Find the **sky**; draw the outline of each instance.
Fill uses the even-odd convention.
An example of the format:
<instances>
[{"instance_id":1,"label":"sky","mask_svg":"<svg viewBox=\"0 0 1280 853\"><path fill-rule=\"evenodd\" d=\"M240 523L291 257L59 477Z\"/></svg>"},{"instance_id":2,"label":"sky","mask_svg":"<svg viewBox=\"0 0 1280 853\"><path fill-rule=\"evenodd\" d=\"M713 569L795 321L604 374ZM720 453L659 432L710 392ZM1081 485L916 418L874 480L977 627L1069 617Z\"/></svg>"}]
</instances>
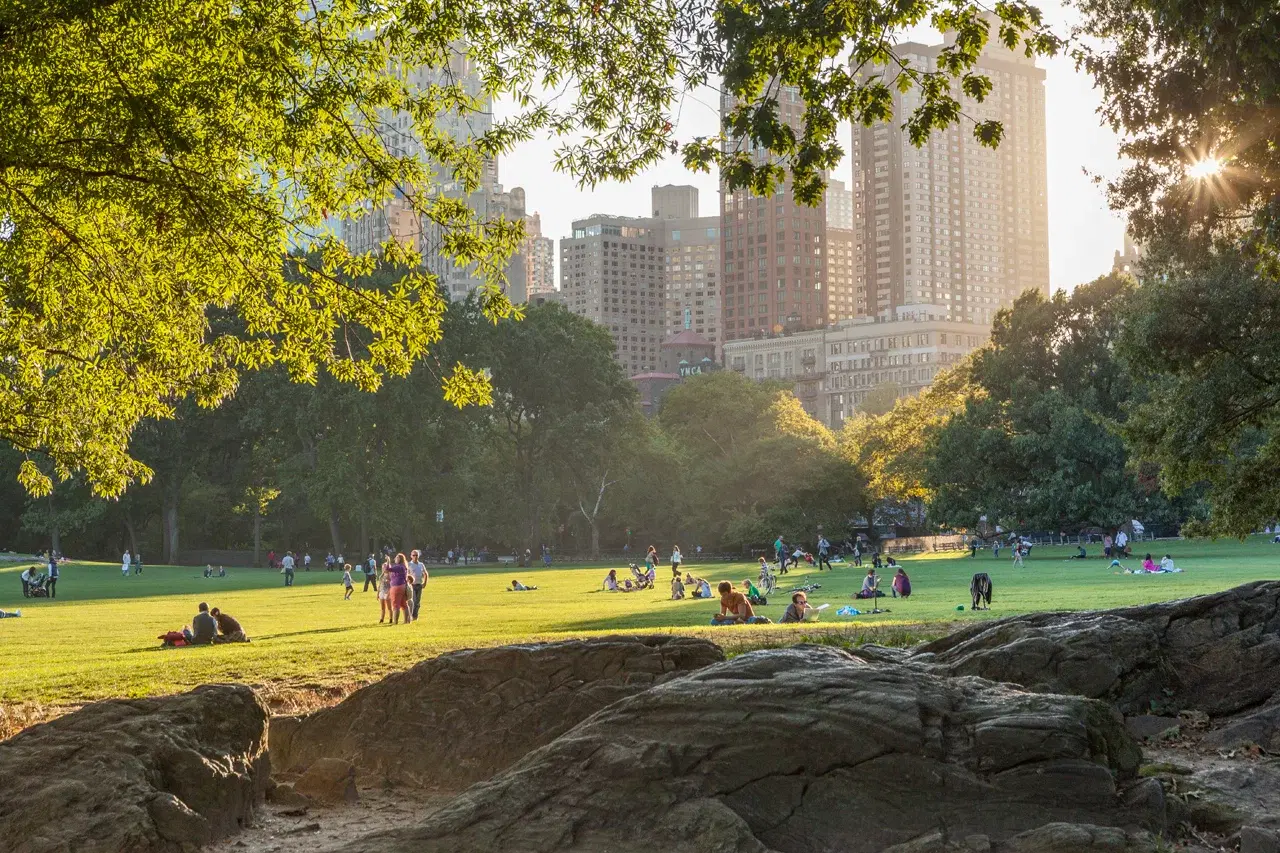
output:
<instances>
[{"instance_id":1,"label":"sky","mask_svg":"<svg viewBox=\"0 0 1280 853\"><path fill-rule=\"evenodd\" d=\"M1124 220L1107 208L1103 185L1095 182L1095 177L1112 178L1120 171L1116 135L1103 125L1097 111L1101 99L1088 76L1076 71L1069 57L1060 56L1038 62L1046 71L1046 126L1051 288L1068 289L1109 272L1114 251L1122 247ZM553 170L558 139L537 139L521 145L499 162L500 178L505 187L522 186L526 191L528 211L541 214L543 234L557 240L570 234L572 220L596 214L647 216L651 187L664 184L693 184L700 189L701 215L714 215L718 210L718 179L713 175L692 173L684 168L677 155L623 183L611 182L591 188L579 188L571 176ZM688 96L681 105L675 134L680 141L716 132L718 95L710 89ZM1041 3L1046 19L1060 34L1071 21L1057 3ZM937 43L941 37L923 28L905 33L903 39ZM851 178L843 164L831 176L848 184ZM511 107L500 103L494 108L500 116Z\"/></svg>"}]
</instances>

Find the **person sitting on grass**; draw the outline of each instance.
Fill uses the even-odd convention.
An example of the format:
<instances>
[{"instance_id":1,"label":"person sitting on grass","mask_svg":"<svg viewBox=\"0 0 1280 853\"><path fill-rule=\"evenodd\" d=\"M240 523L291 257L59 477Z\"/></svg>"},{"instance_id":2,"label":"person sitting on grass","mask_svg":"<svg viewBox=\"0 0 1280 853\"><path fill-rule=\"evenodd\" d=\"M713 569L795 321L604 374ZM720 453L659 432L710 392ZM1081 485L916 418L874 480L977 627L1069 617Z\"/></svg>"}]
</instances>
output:
<instances>
[{"instance_id":1,"label":"person sitting on grass","mask_svg":"<svg viewBox=\"0 0 1280 853\"><path fill-rule=\"evenodd\" d=\"M610 569L606 577L603 582L603 590L611 592L618 592L623 590L618 581L616 569Z\"/></svg>"},{"instance_id":2,"label":"person sitting on grass","mask_svg":"<svg viewBox=\"0 0 1280 853\"><path fill-rule=\"evenodd\" d=\"M1182 570L1176 567L1172 558L1168 553L1161 559L1160 563L1161 571L1171 573L1181 572Z\"/></svg>"},{"instance_id":3,"label":"person sitting on grass","mask_svg":"<svg viewBox=\"0 0 1280 853\"><path fill-rule=\"evenodd\" d=\"M763 606L767 604L767 600L764 596L750 579L744 579L742 583L744 593L751 604L759 606Z\"/></svg>"},{"instance_id":4,"label":"person sitting on grass","mask_svg":"<svg viewBox=\"0 0 1280 853\"><path fill-rule=\"evenodd\" d=\"M1143 570L1147 572L1154 573L1160 570L1154 562L1150 553L1145 554L1145 555L1141 565Z\"/></svg>"},{"instance_id":5,"label":"person sitting on grass","mask_svg":"<svg viewBox=\"0 0 1280 853\"><path fill-rule=\"evenodd\" d=\"M870 569L864 579L861 590L854 597L862 599L869 599L881 597L885 594L879 590L880 577L876 574L874 567Z\"/></svg>"},{"instance_id":6,"label":"person sitting on grass","mask_svg":"<svg viewBox=\"0 0 1280 853\"><path fill-rule=\"evenodd\" d=\"M791 598L791 603L785 611L780 621L782 623L797 623L804 622L810 615L815 621L818 617L817 611L807 603L807 595L803 592L795 592Z\"/></svg>"},{"instance_id":7,"label":"person sitting on grass","mask_svg":"<svg viewBox=\"0 0 1280 853\"><path fill-rule=\"evenodd\" d=\"M910 597L912 590L910 579L902 568L898 567L896 572L891 581L891 591L894 598L900 597L904 599Z\"/></svg>"},{"instance_id":8,"label":"person sitting on grass","mask_svg":"<svg viewBox=\"0 0 1280 853\"><path fill-rule=\"evenodd\" d=\"M671 585L671 600L682 600L685 596L685 586L678 574L677 575L672 578Z\"/></svg>"},{"instance_id":9,"label":"person sitting on grass","mask_svg":"<svg viewBox=\"0 0 1280 853\"><path fill-rule=\"evenodd\" d=\"M1085 548L1083 545L1079 545L1077 549L1077 553L1071 556L1070 559L1087 559L1087 553Z\"/></svg>"},{"instance_id":10,"label":"person sitting on grass","mask_svg":"<svg viewBox=\"0 0 1280 853\"><path fill-rule=\"evenodd\" d=\"M227 643L246 643L250 641L244 632L240 623L233 617L220 611L216 606L209 612L218 627L218 635L213 639L214 643L222 644Z\"/></svg>"},{"instance_id":11,"label":"person sitting on grass","mask_svg":"<svg viewBox=\"0 0 1280 853\"><path fill-rule=\"evenodd\" d=\"M532 591L537 590L537 586L526 586L517 579L513 579L510 587L508 591Z\"/></svg>"},{"instance_id":12,"label":"person sitting on grass","mask_svg":"<svg viewBox=\"0 0 1280 853\"><path fill-rule=\"evenodd\" d=\"M717 586L720 596L721 612L712 616L712 624L749 624L760 623L770 621L765 617L759 617L755 615L750 603L742 593L734 591L732 584L727 581L723 581Z\"/></svg>"},{"instance_id":13,"label":"person sitting on grass","mask_svg":"<svg viewBox=\"0 0 1280 853\"><path fill-rule=\"evenodd\" d=\"M709 582L704 578L694 578L690 576L686 578L686 586L691 586L693 589L691 597L701 599L708 599L712 598L712 593Z\"/></svg>"},{"instance_id":14,"label":"person sitting on grass","mask_svg":"<svg viewBox=\"0 0 1280 853\"><path fill-rule=\"evenodd\" d=\"M183 633L188 645L198 645L213 644L217 631L217 623L210 614L207 603L201 601L198 606L198 613L193 618L189 629L184 629Z\"/></svg>"}]
</instances>

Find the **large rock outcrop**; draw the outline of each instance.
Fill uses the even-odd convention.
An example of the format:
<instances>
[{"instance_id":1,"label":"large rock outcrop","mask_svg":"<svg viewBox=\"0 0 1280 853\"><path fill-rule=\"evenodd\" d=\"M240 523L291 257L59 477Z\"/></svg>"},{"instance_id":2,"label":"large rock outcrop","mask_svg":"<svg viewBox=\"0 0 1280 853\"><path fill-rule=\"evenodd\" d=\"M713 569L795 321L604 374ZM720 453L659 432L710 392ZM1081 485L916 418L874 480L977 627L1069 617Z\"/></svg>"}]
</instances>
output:
<instances>
[{"instance_id":1,"label":"large rock outcrop","mask_svg":"<svg viewBox=\"0 0 1280 853\"><path fill-rule=\"evenodd\" d=\"M1214 594L1176 601L1096 612L1030 614L973 626L923 647L910 660L933 671L953 675L972 675L1021 685L1032 690L1068 693L1110 701L1126 714L1141 714L1153 709L1197 709L1213 715L1234 713L1266 702L1280 687L1280 581L1259 581Z\"/></svg>"},{"instance_id":2,"label":"large rock outcrop","mask_svg":"<svg viewBox=\"0 0 1280 853\"><path fill-rule=\"evenodd\" d=\"M975 679L941 677L908 668L877 666L834 648L801 647L751 653L622 699L488 782L474 786L417 827L369 837L342 847L343 853L609 851L620 853L661 850L677 853L814 853L833 850L868 853L942 833L953 840L980 833L996 843L1058 821L1115 826L1163 825L1163 802L1122 797L1116 783L1134 776L1141 754L1116 712L1104 703L1072 696L1032 694Z\"/></svg>"},{"instance_id":3,"label":"large rock outcrop","mask_svg":"<svg viewBox=\"0 0 1280 853\"><path fill-rule=\"evenodd\" d=\"M592 714L618 700L724 659L720 647L694 638L665 636L614 636L595 639L461 651L431 659L360 690L335 707L316 712L296 722L272 721L272 757L279 769L302 768L323 757L341 758L356 764L363 777L456 791L497 774L537 747L547 744Z\"/></svg>"},{"instance_id":4,"label":"large rock outcrop","mask_svg":"<svg viewBox=\"0 0 1280 853\"><path fill-rule=\"evenodd\" d=\"M13 853L185 853L238 830L250 820L271 775L266 748L267 711L247 686L214 684L171 697L100 702L44 724L33 727L0 744L0 772L4 793L0 800L0 849Z\"/></svg>"}]
</instances>

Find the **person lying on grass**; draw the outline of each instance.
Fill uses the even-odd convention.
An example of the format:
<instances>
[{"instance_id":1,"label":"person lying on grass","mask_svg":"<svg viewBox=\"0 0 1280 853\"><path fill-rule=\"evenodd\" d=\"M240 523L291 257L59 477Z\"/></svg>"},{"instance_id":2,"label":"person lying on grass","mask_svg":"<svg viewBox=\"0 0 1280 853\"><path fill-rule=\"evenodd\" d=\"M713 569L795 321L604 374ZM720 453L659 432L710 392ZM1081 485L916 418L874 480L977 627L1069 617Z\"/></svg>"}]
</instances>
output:
<instances>
[{"instance_id":1,"label":"person lying on grass","mask_svg":"<svg viewBox=\"0 0 1280 853\"><path fill-rule=\"evenodd\" d=\"M766 617L756 616L750 603L742 593L734 591L732 584L727 581L723 581L717 586L720 596L721 612L712 616L712 624L745 624L766 623L770 621Z\"/></svg>"},{"instance_id":2,"label":"person lying on grass","mask_svg":"<svg viewBox=\"0 0 1280 853\"><path fill-rule=\"evenodd\" d=\"M210 612L218 628L219 633L212 642L220 644L224 643L249 642L249 638L245 634L238 620L228 614L222 612L215 606Z\"/></svg>"},{"instance_id":3,"label":"person lying on grass","mask_svg":"<svg viewBox=\"0 0 1280 853\"><path fill-rule=\"evenodd\" d=\"M508 591L530 591L537 590L537 586L528 586L523 584L517 579L513 579L510 587Z\"/></svg>"}]
</instances>

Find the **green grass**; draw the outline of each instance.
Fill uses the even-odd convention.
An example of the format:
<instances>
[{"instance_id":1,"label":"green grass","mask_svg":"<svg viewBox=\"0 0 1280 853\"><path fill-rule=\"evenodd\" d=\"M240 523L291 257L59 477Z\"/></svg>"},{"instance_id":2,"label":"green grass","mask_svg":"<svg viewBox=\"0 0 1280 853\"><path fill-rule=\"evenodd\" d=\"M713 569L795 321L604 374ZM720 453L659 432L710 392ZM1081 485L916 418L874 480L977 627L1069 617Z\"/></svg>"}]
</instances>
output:
<instances>
[{"instance_id":1,"label":"green grass","mask_svg":"<svg viewBox=\"0 0 1280 853\"><path fill-rule=\"evenodd\" d=\"M1166 542L1153 545L1159 552L1171 551L1186 573L1169 576L1119 576L1104 560L1066 561L1070 549L1038 547L1024 569L1013 569L1006 557L920 556L904 560L916 593L908 600L882 599L890 613L843 618L833 614L859 586L863 572L850 566L820 573L806 568L783 577L782 590L810 578L823 584L810 603L832 602L820 625L708 627L715 603L696 600L668 601L662 581L670 569L660 570L660 591L617 594L598 592L606 569L596 566L525 570L506 568L433 568L420 622L411 626L379 625L376 595L358 591L344 603L339 573L298 572L295 587L284 589L281 574L264 570L234 569L226 579L205 579L192 567L148 566L141 577L120 578L119 566L74 562L63 569L56 600L21 598L18 566L0 568L0 610L23 609L23 619L0 619L0 702L69 705L106 697L155 695L214 681L240 681L260 686L317 689L363 682L449 649L625 631L675 631L710 637L732 650L810 640L845 643L867 639L905 643L947 632L954 623L1040 610L1101 608L1170 599L1219 590L1251 580L1277 577L1280 546L1256 536L1247 543ZM202 599L237 617L253 640L252 644L163 650L156 636L189 623ZM996 594L991 612L969 612L968 579L978 569L992 575ZM747 564L703 564L686 567L714 582L756 576ZM789 597L777 594L759 613L778 620ZM535 593L509 593L503 590L513 576L540 587Z\"/></svg>"}]
</instances>

